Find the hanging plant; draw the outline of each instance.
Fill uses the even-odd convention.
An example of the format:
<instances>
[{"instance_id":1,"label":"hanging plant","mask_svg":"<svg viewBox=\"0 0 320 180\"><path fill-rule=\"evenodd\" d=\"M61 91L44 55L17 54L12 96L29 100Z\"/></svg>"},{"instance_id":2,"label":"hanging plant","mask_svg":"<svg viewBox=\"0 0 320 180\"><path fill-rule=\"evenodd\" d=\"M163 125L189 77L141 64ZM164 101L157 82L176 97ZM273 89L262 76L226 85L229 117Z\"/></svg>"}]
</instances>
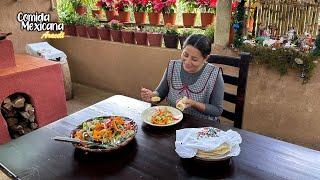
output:
<instances>
[{"instance_id":1,"label":"hanging plant","mask_svg":"<svg viewBox=\"0 0 320 180\"><path fill-rule=\"evenodd\" d=\"M244 25L245 9L245 0L240 0L240 2L238 1L233 2L232 4L232 8L233 26L232 26L235 31L235 36L233 40L233 43L236 48L239 48L243 43L243 29Z\"/></svg>"}]
</instances>

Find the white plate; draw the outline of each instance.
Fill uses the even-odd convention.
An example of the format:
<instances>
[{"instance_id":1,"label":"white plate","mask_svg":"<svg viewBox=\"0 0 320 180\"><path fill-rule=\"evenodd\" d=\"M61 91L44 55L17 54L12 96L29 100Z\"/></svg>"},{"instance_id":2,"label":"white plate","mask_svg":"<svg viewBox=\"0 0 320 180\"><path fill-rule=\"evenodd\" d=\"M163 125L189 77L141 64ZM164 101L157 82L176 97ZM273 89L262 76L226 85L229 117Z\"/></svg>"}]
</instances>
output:
<instances>
[{"instance_id":1,"label":"white plate","mask_svg":"<svg viewBox=\"0 0 320 180\"><path fill-rule=\"evenodd\" d=\"M174 125L180 122L183 118L183 113L179 110L173 107L169 106L153 106L155 107L151 107L144 110L141 115L142 120L146 123L153 126L163 127L170 126ZM172 113L174 118L177 118L177 120L174 120L174 122L170 124L163 125L153 124L151 121L152 116L156 113L157 109L166 109Z\"/></svg>"}]
</instances>

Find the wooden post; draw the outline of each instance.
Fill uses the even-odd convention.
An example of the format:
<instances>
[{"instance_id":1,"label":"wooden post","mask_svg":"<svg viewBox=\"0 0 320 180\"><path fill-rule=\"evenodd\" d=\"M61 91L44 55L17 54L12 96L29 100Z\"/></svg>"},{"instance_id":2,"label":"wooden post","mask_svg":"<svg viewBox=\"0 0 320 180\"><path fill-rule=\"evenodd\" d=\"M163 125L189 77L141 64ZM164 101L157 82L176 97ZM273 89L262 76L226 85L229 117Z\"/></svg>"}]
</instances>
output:
<instances>
[{"instance_id":1,"label":"wooden post","mask_svg":"<svg viewBox=\"0 0 320 180\"><path fill-rule=\"evenodd\" d=\"M219 46L226 47L229 43L229 35L231 24L231 0L225 0L221 1L218 1L216 14L216 28L214 38L215 36L215 40L214 44Z\"/></svg>"}]
</instances>

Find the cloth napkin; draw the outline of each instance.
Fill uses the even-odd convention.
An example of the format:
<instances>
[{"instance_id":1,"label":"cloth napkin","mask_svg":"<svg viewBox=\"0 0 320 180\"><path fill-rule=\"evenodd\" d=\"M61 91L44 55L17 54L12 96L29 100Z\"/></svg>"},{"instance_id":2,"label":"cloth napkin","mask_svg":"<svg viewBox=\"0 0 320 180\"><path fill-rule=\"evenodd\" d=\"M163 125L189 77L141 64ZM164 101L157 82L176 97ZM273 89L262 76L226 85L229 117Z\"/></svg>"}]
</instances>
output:
<instances>
[{"instance_id":1,"label":"cloth napkin","mask_svg":"<svg viewBox=\"0 0 320 180\"><path fill-rule=\"evenodd\" d=\"M224 143L227 143L231 148L231 152L227 156L238 156L240 152L240 147L239 145L242 141L240 134L235 131L231 130L226 131L226 132L216 128L210 127L205 127L201 128L188 128L177 130L176 133L175 150L180 157L185 158L191 158L196 155L198 150L207 151L211 151L215 149Z\"/></svg>"}]
</instances>

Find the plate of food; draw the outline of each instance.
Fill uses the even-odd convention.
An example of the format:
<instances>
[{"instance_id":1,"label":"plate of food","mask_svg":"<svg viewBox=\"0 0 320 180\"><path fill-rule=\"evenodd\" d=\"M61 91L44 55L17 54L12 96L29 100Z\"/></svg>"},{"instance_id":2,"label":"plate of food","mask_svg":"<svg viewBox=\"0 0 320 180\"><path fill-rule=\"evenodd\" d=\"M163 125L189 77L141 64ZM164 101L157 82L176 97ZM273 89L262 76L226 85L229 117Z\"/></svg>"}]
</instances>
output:
<instances>
[{"instance_id":1,"label":"plate of food","mask_svg":"<svg viewBox=\"0 0 320 180\"><path fill-rule=\"evenodd\" d=\"M155 106L147 109L142 112L141 116L144 122L150 125L154 126L163 127L170 126L174 125L178 123L183 119L183 115L181 111L173 107L167 106Z\"/></svg>"},{"instance_id":2,"label":"plate of food","mask_svg":"<svg viewBox=\"0 0 320 180\"><path fill-rule=\"evenodd\" d=\"M131 119L126 117L118 116L104 116L100 117L96 117L88 120L84 122L71 132L71 138L78 140L86 143L75 143L74 146L85 151L94 152L109 152L120 148L126 145L133 140L137 132L137 126L135 122Z\"/></svg>"}]
</instances>

